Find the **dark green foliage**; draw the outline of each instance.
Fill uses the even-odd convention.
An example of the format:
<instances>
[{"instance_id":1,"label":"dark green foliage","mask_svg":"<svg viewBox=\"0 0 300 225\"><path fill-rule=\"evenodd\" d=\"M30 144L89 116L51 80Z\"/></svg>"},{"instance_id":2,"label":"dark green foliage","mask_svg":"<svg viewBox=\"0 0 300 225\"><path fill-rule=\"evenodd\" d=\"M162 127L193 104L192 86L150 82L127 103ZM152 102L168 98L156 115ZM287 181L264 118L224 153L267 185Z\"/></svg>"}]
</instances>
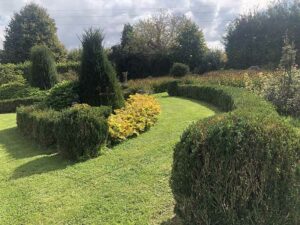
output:
<instances>
[{"instance_id":1,"label":"dark green foliage","mask_svg":"<svg viewBox=\"0 0 300 225\"><path fill-rule=\"evenodd\" d=\"M300 204L296 194L295 166L298 160L296 153L300 151L300 145L299 138L294 129L282 121L272 105L259 97L242 89L230 87L216 86L174 85L170 89L176 95L208 102L227 112L233 111L227 114L222 114L197 123L188 128L175 148L171 184L176 202L175 212L184 220L184 224L216 224L221 221L225 225L235 224L239 225L262 224L296 224L296 204Z\"/></svg>"},{"instance_id":2,"label":"dark green foliage","mask_svg":"<svg viewBox=\"0 0 300 225\"><path fill-rule=\"evenodd\" d=\"M277 118L257 119L246 112L244 114L234 115L220 115L192 125L183 135L180 143L176 146L174 154L174 163L172 173L172 188L176 202L175 212L184 220L184 224L194 225L199 224L220 224L229 225L272 224L277 225L288 224L292 225L296 224L296 214L295 210L297 199L295 191L296 177L295 178L296 151L300 150L299 138L291 127L282 122Z\"/></svg>"},{"instance_id":3,"label":"dark green foliage","mask_svg":"<svg viewBox=\"0 0 300 225\"><path fill-rule=\"evenodd\" d=\"M295 40L295 45L296 49L300 49L300 39L298 38L300 35L300 6L299 1L284 1L282 0L270 5L268 9L264 11L260 11L241 16L234 21L229 28L225 40L225 47L228 58L228 65L229 67L242 69L257 65L262 67L262 66L274 68L278 66L281 56L281 51L283 44L283 38L286 34L293 40ZM300 64L300 56L296 60L297 64Z\"/></svg>"},{"instance_id":4,"label":"dark green foliage","mask_svg":"<svg viewBox=\"0 0 300 225\"><path fill-rule=\"evenodd\" d=\"M35 103L41 102L44 99L41 97L28 97L26 98L8 99L4 100L0 100L0 113L10 113L15 112L17 107L21 106L25 106L32 105Z\"/></svg>"},{"instance_id":5,"label":"dark green foliage","mask_svg":"<svg viewBox=\"0 0 300 225\"><path fill-rule=\"evenodd\" d=\"M15 69L14 65L12 64L8 64L6 65L0 65L0 86L4 84L6 84L12 82L24 83L25 81L23 75L24 75L22 71L18 69Z\"/></svg>"},{"instance_id":6,"label":"dark green foliage","mask_svg":"<svg viewBox=\"0 0 300 225\"><path fill-rule=\"evenodd\" d=\"M189 72L189 66L185 64L179 63L174 63L170 71L170 74L175 77L182 77L188 74Z\"/></svg>"},{"instance_id":7,"label":"dark green foliage","mask_svg":"<svg viewBox=\"0 0 300 225\"><path fill-rule=\"evenodd\" d=\"M197 66L195 68L193 72L193 73L198 74L202 74L206 72L213 71L217 70L224 69L224 68L226 64L226 55L220 50L208 50L205 54L203 60L203 62Z\"/></svg>"},{"instance_id":8,"label":"dark green foliage","mask_svg":"<svg viewBox=\"0 0 300 225\"><path fill-rule=\"evenodd\" d=\"M285 37L284 42L284 44L282 48L282 55L280 61L280 67L286 70L287 71L291 72L292 68L295 66L297 50L295 50L295 46L294 43L289 41L288 37Z\"/></svg>"},{"instance_id":9,"label":"dark green foliage","mask_svg":"<svg viewBox=\"0 0 300 225\"><path fill-rule=\"evenodd\" d=\"M40 90L41 89L31 87L27 84L16 82L13 82L0 86L0 100L11 99L21 98L34 97L43 97L47 94L45 92Z\"/></svg>"},{"instance_id":10,"label":"dark green foliage","mask_svg":"<svg viewBox=\"0 0 300 225\"><path fill-rule=\"evenodd\" d=\"M54 20L50 18L45 9L40 7L33 3L31 3L22 8L19 13L15 13L6 30L4 45L3 60L5 62L16 63L23 62L29 60L29 56L30 50L33 46L38 45L44 45L51 49L54 54L56 60L60 60L64 58L66 53L64 48L58 39L57 34L56 35L57 29Z\"/></svg>"},{"instance_id":11,"label":"dark green foliage","mask_svg":"<svg viewBox=\"0 0 300 225\"><path fill-rule=\"evenodd\" d=\"M207 50L207 47L205 41L203 32L200 30L196 23L192 22L193 21L188 21L185 26L181 29L179 34L177 38L177 45L174 47L173 51L174 57L174 61L183 63L188 65L189 66L191 70L193 70L198 66L203 63L203 60Z\"/></svg>"},{"instance_id":12,"label":"dark green foliage","mask_svg":"<svg viewBox=\"0 0 300 225\"><path fill-rule=\"evenodd\" d=\"M55 125L59 119L59 113L53 110L44 110L40 109L36 106L31 106L27 107L21 107L17 109L17 125L20 131L25 135L36 141L38 143L44 146L53 146L56 142L56 133L54 129Z\"/></svg>"},{"instance_id":13,"label":"dark green foliage","mask_svg":"<svg viewBox=\"0 0 300 225\"><path fill-rule=\"evenodd\" d=\"M80 87L80 97L82 102L93 106L106 105L111 106L114 108L121 108L124 104L124 100L122 92L121 87L117 79L115 72L106 55L102 46L103 36L100 30L96 30L90 29L83 36L82 41L83 51L82 56L80 78L79 77Z\"/></svg>"},{"instance_id":14,"label":"dark green foliage","mask_svg":"<svg viewBox=\"0 0 300 225\"><path fill-rule=\"evenodd\" d=\"M75 161L84 160L91 158L97 157L100 153L100 147L104 145L107 139L108 135L108 128L107 119L98 115L104 111L97 112L97 109L85 109L84 104L83 106L77 105L78 106L62 111L60 120L56 127L58 146L59 150L65 157Z\"/></svg>"},{"instance_id":15,"label":"dark green foliage","mask_svg":"<svg viewBox=\"0 0 300 225\"><path fill-rule=\"evenodd\" d=\"M41 89L49 89L54 86L57 82L57 74L55 62L53 56L51 52L47 47L43 46L36 46L32 48L31 53L31 69L30 84L35 87L39 87Z\"/></svg>"},{"instance_id":16,"label":"dark green foliage","mask_svg":"<svg viewBox=\"0 0 300 225\"><path fill-rule=\"evenodd\" d=\"M56 85L49 91L49 95L47 96L45 100L45 104L49 107L53 109L58 110L72 106L72 104L80 102L79 101L79 96L78 94L79 90L79 86L78 82L63 82Z\"/></svg>"}]
</instances>

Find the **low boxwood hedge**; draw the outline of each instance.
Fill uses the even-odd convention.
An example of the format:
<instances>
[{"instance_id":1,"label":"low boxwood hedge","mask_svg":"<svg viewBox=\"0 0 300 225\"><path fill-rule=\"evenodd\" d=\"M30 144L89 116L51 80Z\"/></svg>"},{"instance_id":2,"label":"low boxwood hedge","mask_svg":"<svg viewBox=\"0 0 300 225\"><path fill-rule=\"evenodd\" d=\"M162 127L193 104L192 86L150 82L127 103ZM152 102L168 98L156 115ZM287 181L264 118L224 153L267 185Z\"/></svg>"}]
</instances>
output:
<instances>
[{"instance_id":1,"label":"low boxwood hedge","mask_svg":"<svg viewBox=\"0 0 300 225\"><path fill-rule=\"evenodd\" d=\"M0 100L0 113L10 113L15 112L17 107L23 106L27 106L32 105L36 103L41 102L43 99L43 97L28 97L26 98L20 98L12 99Z\"/></svg>"},{"instance_id":2,"label":"low boxwood hedge","mask_svg":"<svg viewBox=\"0 0 300 225\"><path fill-rule=\"evenodd\" d=\"M176 204L175 209L176 214L183 220L184 224L219 224L230 225L271 224L275 225L286 224L297 224L297 220L299 201L297 194L299 190L299 181L296 174L296 165L299 158L300 145L299 136L292 127L283 121L272 105L259 97L242 89L222 86L202 86L173 84L170 91L173 95L185 97L208 102L227 112L193 124L183 134L180 142L175 146L174 159L171 178L171 185Z\"/></svg>"},{"instance_id":3,"label":"low boxwood hedge","mask_svg":"<svg viewBox=\"0 0 300 225\"><path fill-rule=\"evenodd\" d=\"M45 108L42 104L34 106L22 107L17 109L17 122L18 128L24 135L29 137L45 147L56 146L61 153L67 158L77 161L94 157L99 154L99 147L107 141L108 131L107 119L111 112L111 108L106 106L96 107L91 107L87 105L78 104L66 109L62 111L57 111L47 108Z\"/></svg>"}]
</instances>

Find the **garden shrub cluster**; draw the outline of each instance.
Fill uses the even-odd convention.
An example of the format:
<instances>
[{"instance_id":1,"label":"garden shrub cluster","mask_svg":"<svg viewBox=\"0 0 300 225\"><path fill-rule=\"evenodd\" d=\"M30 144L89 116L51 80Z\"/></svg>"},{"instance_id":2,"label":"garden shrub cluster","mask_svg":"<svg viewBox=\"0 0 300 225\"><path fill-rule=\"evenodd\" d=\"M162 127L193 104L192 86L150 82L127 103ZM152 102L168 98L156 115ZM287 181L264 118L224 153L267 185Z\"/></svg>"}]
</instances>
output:
<instances>
[{"instance_id":1,"label":"garden shrub cluster","mask_svg":"<svg viewBox=\"0 0 300 225\"><path fill-rule=\"evenodd\" d=\"M51 89L50 89L49 93L45 99L45 104L49 107L53 109L58 110L72 106L72 104L80 102L79 101L79 96L78 94L79 90L79 86L78 82L75 82L66 81L59 83L56 85Z\"/></svg>"},{"instance_id":2,"label":"garden shrub cluster","mask_svg":"<svg viewBox=\"0 0 300 225\"><path fill-rule=\"evenodd\" d=\"M14 64L7 64L6 66L0 65L0 86L7 84L11 82L25 83L25 80L23 76L23 72L20 70L15 68Z\"/></svg>"},{"instance_id":3,"label":"garden shrub cluster","mask_svg":"<svg viewBox=\"0 0 300 225\"><path fill-rule=\"evenodd\" d=\"M27 106L35 104L33 103L38 103L42 101L43 101L43 97L37 97L33 96L35 97L31 97L21 98L11 99L1 100L0 103L0 113L9 113L16 112L17 107L22 106Z\"/></svg>"},{"instance_id":4,"label":"garden shrub cluster","mask_svg":"<svg viewBox=\"0 0 300 225\"><path fill-rule=\"evenodd\" d=\"M119 142L135 135L138 135L149 128L157 121L160 110L160 104L156 101L154 97L147 95L143 95L137 94L135 95L131 95L125 104L125 107L120 109L115 110L115 114L111 115L108 120L109 126L109 132L110 138L112 142Z\"/></svg>"},{"instance_id":5,"label":"garden shrub cluster","mask_svg":"<svg viewBox=\"0 0 300 225\"><path fill-rule=\"evenodd\" d=\"M216 224L220 222L225 225L235 224L239 225L262 224L296 224L298 198L297 197L297 176L295 172L300 150L299 134L296 133L295 129L282 120L271 103L267 102L258 96L239 88L208 85L183 85L173 84L175 95L208 102L217 106L227 112L193 124L183 134L180 142L176 145L174 153L174 160L171 179L171 185L176 203L175 210L177 215L182 218L185 224Z\"/></svg>"},{"instance_id":6,"label":"garden shrub cluster","mask_svg":"<svg viewBox=\"0 0 300 225\"><path fill-rule=\"evenodd\" d=\"M108 134L108 128L107 119L111 112L111 108L106 106L98 107L93 107L83 104L77 104L72 107L65 109L62 111L56 111L52 109L45 108L41 105L37 105L25 107L21 107L17 109L17 125L21 132L43 146L57 146L58 150L67 158L77 161L94 157L98 155L100 150L100 146L104 144L107 140Z\"/></svg>"},{"instance_id":7,"label":"garden shrub cluster","mask_svg":"<svg viewBox=\"0 0 300 225\"><path fill-rule=\"evenodd\" d=\"M12 82L0 86L0 100L11 99L21 98L36 97L43 97L47 94L45 92L40 90L41 89L31 87L30 85L18 82Z\"/></svg>"}]
</instances>

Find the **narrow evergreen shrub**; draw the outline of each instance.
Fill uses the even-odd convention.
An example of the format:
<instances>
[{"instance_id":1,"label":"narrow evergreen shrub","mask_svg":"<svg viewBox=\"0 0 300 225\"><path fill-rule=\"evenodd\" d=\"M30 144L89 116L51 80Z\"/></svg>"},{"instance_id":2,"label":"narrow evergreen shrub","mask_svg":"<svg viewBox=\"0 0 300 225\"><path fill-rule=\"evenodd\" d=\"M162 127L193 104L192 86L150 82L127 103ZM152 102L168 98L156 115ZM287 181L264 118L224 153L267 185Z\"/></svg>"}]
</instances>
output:
<instances>
[{"instance_id":1,"label":"narrow evergreen shrub","mask_svg":"<svg viewBox=\"0 0 300 225\"><path fill-rule=\"evenodd\" d=\"M89 29L83 36L82 41L83 50L82 54L81 69L79 80L80 86L80 93L81 102L86 103L93 106L106 105L111 106L114 108L121 108L124 104L124 100L123 95L120 84L117 79L116 74L112 66L107 57L102 44L103 40L103 35L100 30Z\"/></svg>"},{"instance_id":2,"label":"narrow evergreen shrub","mask_svg":"<svg viewBox=\"0 0 300 225\"><path fill-rule=\"evenodd\" d=\"M184 224L195 225L212 224L235 225L269 224L278 225L287 224L292 225L297 224L296 220L297 214L296 208L299 203L296 190L295 166L297 162L296 152L300 150L299 137L292 128L275 117L263 120L263 116L258 119L245 112L239 114L221 115L197 123L188 128L182 136L181 141L177 145L174 152L174 162L172 172L171 185L176 203L175 212L183 219Z\"/></svg>"},{"instance_id":3,"label":"narrow evergreen shrub","mask_svg":"<svg viewBox=\"0 0 300 225\"><path fill-rule=\"evenodd\" d=\"M60 120L56 125L55 131L57 136L57 143L59 151L67 158L76 161L85 160L91 158L97 157L100 153L100 147L105 144L108 136L108 127L107 120L104 116L100 116L96 109L84 104L79 104L72 107L73 108L66 109L61 112ZM100 106L101 114L103 111Z\"/></svg>"},{"instance_id":4,"label":"narrow evergreen shrub","mask_svg":"<svg viewBox=\"0 0 300 225\"><path fill-rule=\"evenodd\" d=\"M79 86L78 82L70 82L66 81L60 83L56 85L51 89L50 88L49 94L45 99L45 104L49 107L53 109L58 110L72 106L72 104L80 102L79 101L79 96L78 94L79 90Z\"/></svg>"},{"instance_id":5,"label":"narrow evergreen shrub","mask_svg":"<svg viewBox=\"0 0 300 225\"><path fill-rule=\"evenodd\" d=\"M54 57L50 50L45 46L36 46L32 48L31 53L30 59L31 59L31 75L29 80L31 85L35 87L39 87L41 89L49 89L54 86L57 82L57 74L55 62Z\"/></svg>"},{"instance_id":6,"label":"narrow evergreen shrub","mask_svg":"<svg viewBox=\"0 0 300 225\"><path fill-rule=\"evenodd\" d=\"M181 63L174 63L170 70L170 74L175 77L182 77L188 74L190 70L188 65Z\"/></svg>"}]
</instances>

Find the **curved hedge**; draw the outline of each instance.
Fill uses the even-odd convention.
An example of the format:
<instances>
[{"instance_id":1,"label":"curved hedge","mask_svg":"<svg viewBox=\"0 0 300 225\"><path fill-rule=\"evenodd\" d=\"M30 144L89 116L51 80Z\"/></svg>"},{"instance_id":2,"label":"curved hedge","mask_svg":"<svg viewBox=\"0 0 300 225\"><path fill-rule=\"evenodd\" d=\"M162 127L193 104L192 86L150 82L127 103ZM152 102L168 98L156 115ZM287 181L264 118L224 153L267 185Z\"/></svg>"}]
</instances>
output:
<instances>
[{"instance_id":1,"label":"curved hedge","mask_svg":"<svg viewBox=\"0 0 300 225\"><path fill-rule=\"evenodd\" d=\"M0 114L3 113L9 113L16 112L17 107L23 106L27 106L32 105L35 103L41 102L43 99L43 97L29 97L25 98L20 98L12 99L0 100Z\"/></svg>"},{"instance_id":2,"label":"curved hedge","mask_svg":"<svg viewBox=\"0 0 300 225\"><path fill-rule=\"evenodd\" d=\"M183 134L181 140L175 147L171 181L171 185L176 203L175 211L185 224L219 224L230 225L271 224L275 225L286 224L296 224L299 200L297 196L297 179L295 171L300 149L299 137L293 128L284 122L277 113L272 105L259 97L239 88L216 86L179 85L173 83L170 87L170 94L208 102L227 112L193 124Z\"/></svg>"}]
</instances>

